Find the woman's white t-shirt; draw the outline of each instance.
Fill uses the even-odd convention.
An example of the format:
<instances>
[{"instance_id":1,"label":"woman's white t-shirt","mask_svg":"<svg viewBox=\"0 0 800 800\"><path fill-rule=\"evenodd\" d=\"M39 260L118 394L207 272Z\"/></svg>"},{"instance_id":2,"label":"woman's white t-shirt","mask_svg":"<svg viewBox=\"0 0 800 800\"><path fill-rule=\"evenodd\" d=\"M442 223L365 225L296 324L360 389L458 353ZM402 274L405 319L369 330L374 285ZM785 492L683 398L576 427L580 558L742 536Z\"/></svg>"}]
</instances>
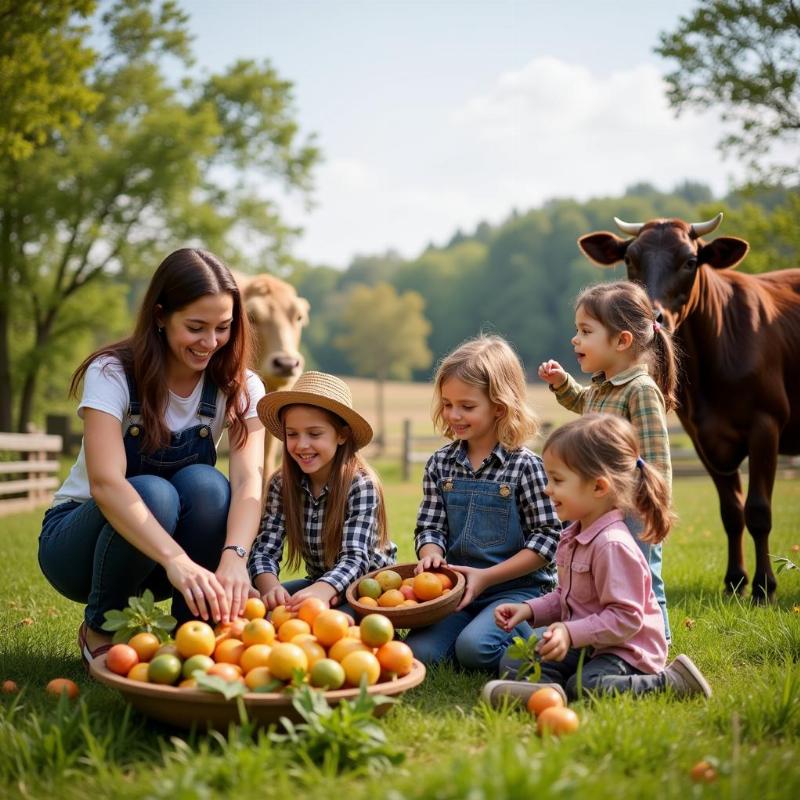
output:
<instances>
[{"instance_id":1,"label":"woman's white t-shirt","mask_svg":"<svg viewBox=\"0 0 800 800\"><path fill-rule=\"evenodd\" d=\"M124 370L120 361L114 357L103 356L90 363L85 375L82 398L77 411L79 417L83 418L83 408L90 408L106 412L119 420L123 436L129 422L130 396ZM165 417L166 426L173 433L182 431L199 424L200 420L197 413L202 393L203 381L202 375L190 396L181 397L170 391ZM83 441L78 457L67 478L54 497L54 505L72 500L82 502L90 498L89 482L86 467ZM263 383L253 371L247 369L246 384L250 402L244 417L248 419L257 416L256 405L266 392ZM213 438L217 446L224 432L225 395L219 390L216 401L216 415L210 423Z\"/></svg>"}]
</instances>

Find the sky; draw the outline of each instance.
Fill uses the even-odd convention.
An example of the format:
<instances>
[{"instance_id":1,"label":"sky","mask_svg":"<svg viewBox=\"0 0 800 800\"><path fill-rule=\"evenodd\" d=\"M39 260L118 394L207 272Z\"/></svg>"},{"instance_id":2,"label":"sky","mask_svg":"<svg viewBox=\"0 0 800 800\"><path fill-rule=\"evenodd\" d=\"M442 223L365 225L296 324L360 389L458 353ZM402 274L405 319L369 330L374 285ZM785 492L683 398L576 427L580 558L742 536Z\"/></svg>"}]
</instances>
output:
<instances>
[{"instance_id":1,"label":"sky","mask_svg":"<svg viewBox=\"0 0 800 800\"><path fill-rule=\"evenodd\" d=\"M403 0L180 0L189 17L199 68L217 72L239 59L269 59L283 78L292 82L301 135L315 134L325 160L316 167L312 209L293 195L278 197L288 221L305 229L293 252L312 263L346 267L354 256L395 251L407 259L417 256L429 243L445 244L458 228L470 233L481 220L500 224L514 209L525 211L555 197L587 198L619 194L641 180L667 190L684 180L700 180L722 195L741 175L735 162L723 160L716 147L721 131L713 118L686 112L678 118L665 102L663 77L671 65L652 52L661 31L671 31L698 0Z\"/></svg>"}]
</instances>

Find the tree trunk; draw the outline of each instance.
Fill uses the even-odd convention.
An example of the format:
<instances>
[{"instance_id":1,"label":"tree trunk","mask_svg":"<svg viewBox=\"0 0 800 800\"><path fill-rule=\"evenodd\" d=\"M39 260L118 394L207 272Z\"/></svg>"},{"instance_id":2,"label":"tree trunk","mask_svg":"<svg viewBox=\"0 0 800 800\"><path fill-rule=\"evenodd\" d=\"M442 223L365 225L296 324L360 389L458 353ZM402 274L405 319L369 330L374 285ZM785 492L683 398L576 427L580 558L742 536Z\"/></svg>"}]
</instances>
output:
<instances>
[{"instance_id":1,"label":"tree trunk","mask_svg":"<svg viewBox=\"0 0 800 800\"><path fill-rule=\"evenodd\" d=\"M33 352L33 357L29 360L24 379L20 396L17 426L18 432L26 432L27 426L31 419L36 388L41 367L41 360L38 356L48 344L55 319L55 313L51 313L45 322L37 326L36 337Z\"/></svg>"},{"instance_id":2,"label":"tree trunk","mask_svg":"<svg viewBox=\"0 0 800 800\"><path fill-rule=\"evenodd\" d=\"M377 431L374 440L377 447L377 455L381 456L384 454L386 446L385 425L385 404L384 400L385 376L379 374L376 380Z\"/></svg>"},{"instance_id":3,"label":"tree trunk","mask_svg":"<svg viewBox=\"0 0 800 800\"><path fill-rule=\"evenodd\" d=\"M11 244L10 223L7 209L0 213L0 285L4 289L0 294L0 431L12 431L12 401L11 370L9 346L9 327L10 323L9 306L11 299Z\"/></svg>"}]
</instances>

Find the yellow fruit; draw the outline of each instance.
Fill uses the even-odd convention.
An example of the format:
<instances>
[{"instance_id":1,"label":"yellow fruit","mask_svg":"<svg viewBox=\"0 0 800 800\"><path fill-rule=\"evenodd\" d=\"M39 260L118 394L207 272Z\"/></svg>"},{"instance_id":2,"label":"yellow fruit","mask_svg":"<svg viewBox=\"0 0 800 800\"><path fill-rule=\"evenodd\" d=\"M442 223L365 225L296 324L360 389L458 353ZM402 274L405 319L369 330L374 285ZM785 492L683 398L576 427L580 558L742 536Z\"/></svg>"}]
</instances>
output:
<instances>
[{"instance_id":1,"label":"yellow fruit","mask_svg":"<svg viewBox=\"0 0 800 800\"><path fill-rule=\"evenodd\" d=\"M395 607L401 605L405 600L405 598L401 592L397 589L390 589L382 594L378 600L378 605L381 607Z\"/></svg>"},{"instance_id":2,"label":"yellow fruit","mask_svg":"<svg viewBox=\"0 0 800 800\"><path fill-rule=\"evenodd\" d=\"M273 679L273 677L266 666L258 666L247 672L245 676L245 684L249 689L254 690L270 683Z\"/></svg>"},{"instance_id":3,"label":"yellow fruit","mask_svg":"<svg viewBox=\"0 0 800 800\"><path fill-rule=\"evenodd\" d=\"M341 638L345 636L350 625L350 618L342 612L334 609L329 609L319 614L315 619L313 623L313 633L324 647L329 647Z\"/></svg>"},{"instance_id":4,"label":"yellow fruit","mask_svg":"<svg viewBox=\"0 0 800 800\"><path fill-rule=\"evenodd\" d=\"M309 668L317 661L326 657L326 650L317 642L301 637L297 637L291 642L301 648L307 656Z\"/></svg>"},{"instance_id":5,"label":"yellow fruit","mask_svg":"<svg viewBox=\"0 0 800 800\"><path fill-rule=\"evenodd\" d=\"M370 607L378 607L378 601L371 597L365 596L360 598L359 598L358 602L362 605Z\"/></svg>"},{"instance_id":6,"label":"yellow fruit","mask_svg":"<svg viewBox=\"0 0 800 800\"><path fill-rule=\"evenodd\" d=\"M368 685L373 685L378 682L381 670L380 664L374 654L368 651L355 651L346 655L341 663L346 675L347 682L351 685L355 687L359 686L363 675L366 677L366 681Z\"/></svg>"},{"instance_id":7,"label":"yellow fruit","mask_svg":"<svg viewBox=\"0 0 800 800\"><path fill-rule=\"evenodd\" d=\"M288 610L285 605L280 605L273 609L270 615L270 620L277 631L285 621L298 617L296 613Z\"/></svg>"},{"instance_id":8,"label":"yellow fruit","mask_svg":"<svg viewBox=\"0 0 800 800\"><path fill-rule=\"evenodd\" d=\"M141 662L148 662L154 657L161 644L159 639L153 633L147 632L141 632L136 634L128 641L128 645L134 649L137 653Z\"/></svg>"},{"instance_id":9,"label":"yellow fruit","mask_svg":"<svg viewBox=\"0 0 800 800\"><path fill-rule=\"evenodd\" d=\"M128 673L126 677L130 680L141 682L148 682L149 662L141 662L132 667L132 668Z\"/></svg>"},{"instance_id":10,"label":"yellow fruit","mask_svg":"<svg viewBox=\"0 0 800 800\"><path fill-rule=\"evenodd\" d=\"M285 621L278 629L277 633L278 639L282 642L290 642L295 636L303 634L309 634L311 631L311 627L308 622L298 618Z\"/></svg>"},{"instance_id":11,"label":"yellow fruit","mask_svg":"<svg viewBox=\"0 0 800 800\"><path fill-rule=\"evenodd\" d=\"M375 575L375 579L381 587L384 592L388 590L397 589L402 585L402 577L394 570L387 569L380 572Z\"/></svg>"},{"instance_id":12,"label":"yellow fruit","mask_svg":"<svg viewBox=\"0 0 800 800\"><path fill-rule=\"evenodd\" d=\"M247 619L251 620L259 618L264 618L266 615L266 606L260 598L255 597L251 597L246 600L243 616Z\"/></svg>"},{"instance_id":13,"label":"yellow fruit","mask_svg":"<svg viewBox=\"0 0 800 800\"><path fill-rule=\"evenodd\" d=\"M394 635L394 627L391 621L385 616L381 614L370 614L363 618L360 624L360 640L370 647L379 647L392 639Z\"/></svg>"},{"instance_id":14,"label":"yellow fruit","mask_svg":"<svg viewBox=\"0 0 800 800\"><path fill-rule=\"evenodd\" d=\"M222 641L217 644L213 657L217 663L223 663L238 664L242 655L247 648L243 642L234 638L230 638Z\"/></svg>"},{"instance_id":15,"label":"yellow fruit","mask_svg":"<svg viewBox=\"0 0 800 800\"><path fill-rule=\"evenodd\" d=\"M340 663L346 655L352 652L359 651L363 651L370 652L369 648L359 640L346 636L333 644L328 651L328 657Z\"/></svg>"},{"instance_id":16,"label":"yellow fruit","mask_svg":"<svg viewBox=\"0 0 800 800\"><path fill-rule=\"evenodd\" d=\"M216 645L216 639L213 629L207 624L199 620L190 620L179 627L175 635L175 644L178 654L182 658L188 658L195 655L202 655L209 656L214 652Z\"/></svg>"},{"instance_id":17,"label":"yellow fruit","mask_svg":"<svg viewBox=\"0 0 800 800\"><path fill-rule=\"evenodd\" d=\"M256 667L266 667L268 664L269 656L273 647L265 644L255 644L247 648L240 657L239 664L242 668L243 672L246 674Z\"/></svg>"},{"instance_id":18,"label":"yellow fruit","mask_svg":"<svg viewBox=\"0 0 800 800\"><path fill-rule=\"evenodd\" d=\"M270 645L274 642L276 634L275 629L272 623L265 619L259 618L255 618L247 623L242 632L241 637L242 642L248 646L258 644L263 644Z\"/></svg>"},{"instance_id":19,"label":"yellow fruit","mask_svg":"<svg viewBox=\"0 0 800 800\"><path fill-rule=\"evenodd\" d=\"M308 623L311 625L318 614L327 609L328 605L323 601L316 597L307 597L301 604L298 610L298 618Z\"/></svg>"},{"instance_id":20,"label":"yellow fruit","mask_svg":"<svg viewBox=\"0 0 800 800\"><path fill-rule=\"evenodd\" d=\"M293 678L296 669L306 673L308 669L308 659L304 650L299 646L292 643L279 643L273 646L269 659L268 667L273 676L282 681L287 681Z\"/></svg>"}]
</instances>

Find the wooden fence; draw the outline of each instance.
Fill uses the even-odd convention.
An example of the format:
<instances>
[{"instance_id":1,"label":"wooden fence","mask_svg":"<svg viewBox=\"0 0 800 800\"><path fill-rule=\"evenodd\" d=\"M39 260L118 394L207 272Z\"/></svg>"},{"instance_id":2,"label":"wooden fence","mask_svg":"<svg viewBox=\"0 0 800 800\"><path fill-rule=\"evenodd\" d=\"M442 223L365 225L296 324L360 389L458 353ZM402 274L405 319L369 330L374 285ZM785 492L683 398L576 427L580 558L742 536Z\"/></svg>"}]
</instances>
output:
<instances>
[{"instance_id":1,"label":"wooden fence","mask_svg":"<svg viewBox=\"0 0 800 800\"><path fill-rule=\"evenodd\" d=\"M0 516L37 507L49 503L53 490L60 484L57 475L59 467L57 456L62 450L62 437L38 433L0 433Z\"/></svg>"}]
</instances>

